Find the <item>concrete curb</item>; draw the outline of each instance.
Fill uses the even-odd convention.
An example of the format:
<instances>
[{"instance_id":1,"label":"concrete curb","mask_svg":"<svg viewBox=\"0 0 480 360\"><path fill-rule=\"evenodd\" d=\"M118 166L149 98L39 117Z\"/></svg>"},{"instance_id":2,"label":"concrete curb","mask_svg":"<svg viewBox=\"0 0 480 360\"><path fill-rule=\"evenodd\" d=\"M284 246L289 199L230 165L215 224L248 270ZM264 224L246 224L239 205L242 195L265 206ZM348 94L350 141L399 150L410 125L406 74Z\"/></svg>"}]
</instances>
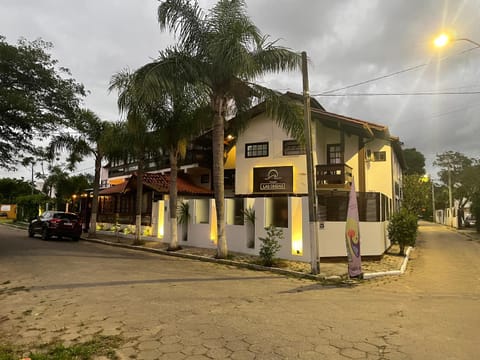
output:
<instances>
[{"instance_id":1,"label":"concrete curb","mask_svg":"<svg viewBox=\"0 0 480 360\"><path fill-rule=\"evenodd\" d=\"M406 270L410 254L410 253L413 249L413 247L408 247L406 251L406 254L402 262L401 266L399 270L395 270L382 272L370 273L365 273L364 275L364 279L370 279L378 277L386 276L399 275L403 275Z\"/></svg>"},{"instance_id":2,"label":"concrete curb","mask_svg":"<svg viewBox=\"0 0 480 360\"><path fill-rule=\"evenodd\" d=\"M199 255L180 253L177 252L132 245L111 242L98 239L82 238L82 240L89 242L98 243L111 246L153 253L181 258L206 262L214 263L259 271L266 271L282 275L319 281L330 280L341 280L341 277L337 276L332 276L328 277L320 275L315 275L289 270L267 267L260 265L224 259L217 259Z\"/></svg>"},{"instance_id":3,"label":"concrete curb","mask_svg":"<svg viewBox=\"0 0 480 360\"><path fill-rule=\"evenodd\" d=\"M111 246L153 253L181 258L206 262L214 263L259 271L266 271L282 275L298 278L302 278L317 281L327 281L340 283L346 281L353 281L351 280L339 275L329 276L308 274L279 268L267 267L260 265L224 259L217 259L205 256L181 253L176 252L150 248L142 246L138 246L111 242L103 240L97 239L82 238L82 240L89 242L98 243ZM408 247L406 251L406 255L399 270L371 273L365 273L363 278L366 280L369 279L383 276L400 275L405 272L409 257L412 247Z\"/></svg>"},{"instance_id":4,"label":"concrete curb","mask_svg":"<svg viewBox=\"0 0 480 360\"><path fill-rule=\"evenodd\" d=\"M262 266L260 265L224 259L218 259L197 255L174 252L164 250L111 242L98 239L91 239L83 237L80 240L117 247L153 253L187 259L220 264L259 271L267 271L281 275L318 281L326 281L340 283L347 283L355 282L355 279L349 279L344 276L335 275L331 276L307 274L305 273L282 269ZM385 276L393 276L402 275L406 270L410 253L413 249L413 247L408 247L406 251L406 255L399 270L388 271L372 273L363 273L363 279L365 280ZM20 229L25 228L22 226L18 226L11 224L3 224Z\"/></svg>"}]
</instances>

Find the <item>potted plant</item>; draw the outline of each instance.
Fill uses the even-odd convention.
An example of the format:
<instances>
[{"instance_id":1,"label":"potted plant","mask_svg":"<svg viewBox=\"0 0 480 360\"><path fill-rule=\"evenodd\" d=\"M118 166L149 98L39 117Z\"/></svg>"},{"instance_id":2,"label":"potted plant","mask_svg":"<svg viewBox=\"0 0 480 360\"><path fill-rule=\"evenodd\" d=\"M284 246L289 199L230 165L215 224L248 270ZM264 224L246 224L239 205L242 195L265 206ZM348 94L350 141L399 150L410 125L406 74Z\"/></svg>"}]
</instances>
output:
<instances>
[{"instance_id":1,"label":"potted plant","mask_svg":"<svg viewBox=\"0 0 480 360\"><path fill-rule=\"evenodd\" d=\"M243 210L244 219L246 228L246 232L247 246L249 248L254 248L255 246L255 223L256 217L255 210L253 207L249 206L249 207Z\"/></svg>"},{"instance_id":2,"label":"potted plant","mask_svg":"<svg viewBox=\"0 0 480 360\"><path fill-rule=\"evenodd\" d=\"M188 238L188 225L190 218L190 214L189 203L188 201L186 202L181 202L177 209L178 222L181 226L182 232L182 240L187 242Z\"/></svg>"}]
</instances>

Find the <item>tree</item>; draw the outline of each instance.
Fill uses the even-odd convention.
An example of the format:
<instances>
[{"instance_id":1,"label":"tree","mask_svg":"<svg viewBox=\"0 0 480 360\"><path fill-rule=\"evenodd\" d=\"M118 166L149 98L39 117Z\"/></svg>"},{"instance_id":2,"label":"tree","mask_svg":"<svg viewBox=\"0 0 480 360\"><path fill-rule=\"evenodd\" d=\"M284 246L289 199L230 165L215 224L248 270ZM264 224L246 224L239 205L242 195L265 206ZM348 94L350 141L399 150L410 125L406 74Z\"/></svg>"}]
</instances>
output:
<instances>
[{"instance_id":1,"label":"tree","mask_svg":"<svg viewBox=\"0 0 480 360\"><path fill-rule=\"evenodd\" d=\"M70 73L67 68L57 67L57 61L47 52L52 48L52 44L39 39L31 42L21 38L16 45L8 44L3 36L0 37L0 167L12 169L18 160L18 154L31 152L34 148L33 140L38 136L44 136L57 129L60 125L73 118L81 97L86 96L83 86L70 77Z\"/></svg>"},{"instance_id":2,"label":"tree","mask_svg":"<svg viewBox=\"0 0 480 360\"><path fill-rule=\"evenodd\" d=\"M405 172L406 175L413 175L411 174L424 175L425 173L425 159L424 155L416 150L416 148L408 148L403 150L404 155L407 168Z\"/></svg>"},{"instance_id":3,"label":"tree","mask_svg":"<svg viewBox=\"0 0 480 360\"><path fill-rule=\"evenodd\" d=\"M416 174L412 174L403 176L403 197L402 206L410 212L416 215L424 215L427 211L431 213L432 204L431 193L431 180L425 178Z\"/></svg>"},{"instance_id":4,"label":"tree","mask_svg":"<svg viewBox=\"0 0 480 360\"><path fill-rule=\"evenodd\" d=\"M173 69L171 73L165 74L160 81L168 76L173 85L161 92L157 92L152 96L145 96L143 86L147 72L159 62L167 61L176 55L174 49L167 49L161 53L156 62L146 64L133 74L132 85L135 89L136 96L142 101L152 121L152 126L158 134L158 145L165 149L169 156L170 170L169 193L170 223L170 241L169 250L175 250L179 249L177 231L177 185L178 163L186 154L187 142L207 128L210 114L208 100L198 88L188 83L178 75L183 69Z\"/></svg>"},{"instance_id":5,"label":"tree","mask_svg":"<svg viewBox=\"0 0 480 360\"><path fill-rule=\"evenodd\" d=\"M161 145L167 149L169 155L170 165L169 197L170 219L170 241L169 250L173 251L179 249L177 230L177 185L178 163L180 159L185 158L188 140L195 136L199 135L203 127L202 115L204 114L202 105L196 91L191 87L177 83L177 89L164 97L155 108L155 113L152 115L155 126L160 136L159 141Z\"/></svg>"},{"instance_id":6,"label":"tree","mask_svg":"<svg viewBox=\"0 0 480 360\"><path fill-rule=\"evenodd\" d=\"M2 178L0 181L0 203L5 204L15 204L17 196L29 195L32 193L30 184L26 181L22 180L7 178Z\"/></svg>"},{"instance_id":7,"label":"tree","mask_svg":"<svg viewBox=\"0 0 480 360\"><path fill-rule=\"evenodd\" d=\"M388 230L388 235L392 243L398 243L400 248L400 255L405 255L405 247L410 246L415 246L418 227L417 220L417 216L406 209L402 208L399 212L393 214L388 225L387 232Z\"/></svg>"},{"instance_id":8,"label":"tree","mask_svg":"<svg viewBox=\"0 0 480 360\"><path fill-rule=\"evenodd\" d=\"M452 151L447 151L441 154L437 154L436 159L433 164L441 169L438 173L438 175L441 181L446 187L450 186L452 191L452 198L459 200L459 207L462 208L471 200L473 195L478 191L480 186L478 180L480 173L480 163L478 159L470 158L461 153Z\"/></svg>"},{"instance_id":9,"label":"tree","mask_svg":"<svg viewBox=\"0 0 480 360\"><path fill-rule=\"evenodd\" d=\"M267 111L284 126L289 133L303 129L302 117L287 117L292 113L281 111L281 99L275 92L252 83L254 79L267 73L299 69L301 62L301 55L276 45L276 41L270 42L252 22L246 13L244 0L220 0L208 13L204 13L196 1L176 0L165 0L158 6L158 20L161 28L175 33L178 39L177 50L170 59L163 59L148 69L144 84L147 91L154 92L163 87L168 87L168 78L163 75L172 74L171 68L180 69L177 74L204 88L209 98L212 114L213 188L214 186L217 223L217 258L226 258L228 253L225 235L224 200L224 144L225 134L224 129L226 117L234 112L241 112L251 106L253 97L267 100Z\"/></svg>"},{"instance_id":10,"label":"tree","mask_svg":"<svg viewBox=\"0 0 480 360\"><path fill-rule=\"evenodd\" d=\"M161 144L159 132L155 130L151 115L155 111L151 102L147 102L141 97L139 92L133 81L134 77L129 71L124 70L115 74L112 78L110 84L110 91L116 89L119 93L118 105L121 111L125 112L127 116L126 122L119 129L116 143L117 147L113 146L110 150L111 154L116 157L121 156L123 161L130 156L136 160L137 164L136 210L136 222L134 243L137 244L141 242L141 222L143 190L143 183L144 171L147 153L157 151Z\"/></svg>"},{"instance_id":11,"label":"tree","mask_svg":"<svg viewBox=\"0 0 480 360\"><path fill-rule=\"evenodd\" d=\"M102 121L92 110L83 109L78 112L77 116L71 126L78 133L74 135L67 133L58 135L53 137L50 143L50 148L53 153L59 150L67 150L69 153L68 161L72 166L80 161L86 156L93 156L95 162L94 169L93 193L92 204L89 228L89 237L95 237L96 231L96 222L98 210L98 198L100 183L100 173L103 159L113 140L111 134L113 127L111 123L106 121Z\"/></svg>"}]
</instances>

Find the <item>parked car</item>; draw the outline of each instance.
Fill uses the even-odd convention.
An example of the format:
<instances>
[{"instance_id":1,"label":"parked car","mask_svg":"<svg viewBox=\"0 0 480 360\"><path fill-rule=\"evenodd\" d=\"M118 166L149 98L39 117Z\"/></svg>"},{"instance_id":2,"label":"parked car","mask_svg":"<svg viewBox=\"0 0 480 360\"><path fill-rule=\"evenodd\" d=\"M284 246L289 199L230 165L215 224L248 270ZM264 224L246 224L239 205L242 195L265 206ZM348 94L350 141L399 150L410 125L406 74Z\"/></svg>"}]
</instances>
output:
<instances>
[{"instance_id":1,"label":"parked car","mask_svg":"<svg viewBox=\"0 0 480 360\"><path fill-rule=\"evenodd\" d=\"M43 240L47 240L53 236L58 238L67 237L75 241L78 241L82 232L82 225L79 216L73 213L58 211L45 211L42 215L31 221L28 230L28 235L33 238L36 234L40 234Z\"/></svg>"},{"instance_id":2,"label":"parked car","mask_svg":"<svg viewBox=\"0 0 480 360\"><path fill-rule=\"evenodd\" d=\"M472 227L476 226L476 217L473 215L467 215L464 220L465 227Z\"/></svg>"}]
</instances>

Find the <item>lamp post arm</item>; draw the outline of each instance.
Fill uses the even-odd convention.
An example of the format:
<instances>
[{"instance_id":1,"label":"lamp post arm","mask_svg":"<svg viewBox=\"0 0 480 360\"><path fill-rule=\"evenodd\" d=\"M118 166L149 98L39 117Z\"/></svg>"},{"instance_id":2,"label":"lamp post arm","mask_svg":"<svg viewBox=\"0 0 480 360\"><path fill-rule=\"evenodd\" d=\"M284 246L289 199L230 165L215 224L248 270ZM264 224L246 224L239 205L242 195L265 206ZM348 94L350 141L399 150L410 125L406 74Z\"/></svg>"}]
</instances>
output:
<instances>
[{"instance_id":1,"label":"lamp post arm","mask_svg":"<svg viewBox=\"0 0 480 360\"><path fill-rule=\"evenodd\" d=\"M466 41L470 43L475 45L476 47L480 47L480 43L479 43L467 38L459 38L454 40L459 41Z\"/></svg>"}]
</instances>

